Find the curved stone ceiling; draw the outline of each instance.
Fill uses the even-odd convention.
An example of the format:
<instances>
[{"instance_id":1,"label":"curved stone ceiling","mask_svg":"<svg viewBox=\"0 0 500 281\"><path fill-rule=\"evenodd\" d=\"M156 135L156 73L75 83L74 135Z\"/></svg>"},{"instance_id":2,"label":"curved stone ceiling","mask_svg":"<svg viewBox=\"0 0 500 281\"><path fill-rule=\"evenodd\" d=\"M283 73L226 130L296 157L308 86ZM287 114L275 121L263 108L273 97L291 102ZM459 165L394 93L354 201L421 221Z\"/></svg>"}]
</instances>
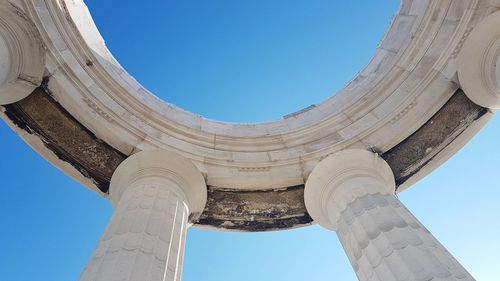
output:
<instances>
[{"instance_id":1,"label":"curved stone ceiling","mask_svg":"<svg viewBox=\"0 0 500 281\"><path fill-rule=\"evenodd\" d=\"M252 124L218 122L201 117L162 101L149 92L124 70L108 51L82 0L43 1L39 0L17 1L17 8L2 6L30 22L27 29L40 34L31 36L45 48L45 73L43 82L24 100L3 106L2 118L43 156L71 176L106 197L111 176L120 162L135 152L160 148L178 153L191 160L204 175L209 191L208 205L197 224L219 228L242 230L267 230L293 227L311 223L303 203L303 184L316 164L333 153L350 148L360 148L381 154L394 171L398 187L402 190L443 162L464 144L492 115L492 111L477 105L466 97L460 87L457 72L458 57L469 35L477 24L500 7L499 1L404 0L372 59L346 87L324 102L276 121Z\"/></svg>"}]
</instances>

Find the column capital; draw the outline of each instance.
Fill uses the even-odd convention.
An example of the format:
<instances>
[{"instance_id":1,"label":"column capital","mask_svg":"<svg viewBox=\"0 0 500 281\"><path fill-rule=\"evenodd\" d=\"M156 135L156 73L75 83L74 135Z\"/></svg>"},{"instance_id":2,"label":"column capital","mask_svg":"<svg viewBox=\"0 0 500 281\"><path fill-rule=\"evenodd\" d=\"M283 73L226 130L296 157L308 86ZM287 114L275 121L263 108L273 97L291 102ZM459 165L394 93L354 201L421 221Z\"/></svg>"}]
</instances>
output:
<instances>
[{"instance_id":1,"label":"column capital","mask_svg":"<svg viewBox=\"0 0 500 281\"><path fill-rule=\"evenodd\" d=\"M16 102L31 94L35 88L41 85L42 81L45 63L45 52L41 38L35 26L24 13L8 1L0 1L0 104L8 104Z\"/></svg>"},{"instance_id":2,"label":"column capital","mask_svg":"<svg viewBox=\"0 0 500 281\"><path fill-rule=\"evenodd\" d=\"M474 27L465 42L458 58L458 75L460 84L466 95L475 103L483 107L494 109L500 109L500 11L497 11L484 19Z\"/></svg>"},{"instance_id":3,"label":"column capital","mask_svg":"<svg viewBox=\"0 0 500 281\"><path fill-rule=\"evenodd\" d=\"M184 198L189 209L190 215L190 219L197 219L204 209L207 199L207 190L205 180L200 172L191 161L176 153L163 150L151 150L149 151L142 151L132 155L120 164L113 174L110 185L110 196L113 206L117 206L124 192L128 188L133 188L144 183L151 184L157 183L170 188Z\"/></svg>"},{"instance_id":4,"label":"column capital","mask_svg":"<svg viewBox=\"0 0 500 281\"><path fill-rule=\"evenodd\" d=\"M351 149L338 152L329 156L320 162L313 170L306 181L305 188L305 201L306 209L314 220L323 227L333 230L337 228L337 222L341 212L345 209L346 205L361 196L372 193L385 193L394 194L395 190L395 182L393 173L390 167L381 157L374 153L365 150L357 149Z\"/></svg>"}]
</instances>

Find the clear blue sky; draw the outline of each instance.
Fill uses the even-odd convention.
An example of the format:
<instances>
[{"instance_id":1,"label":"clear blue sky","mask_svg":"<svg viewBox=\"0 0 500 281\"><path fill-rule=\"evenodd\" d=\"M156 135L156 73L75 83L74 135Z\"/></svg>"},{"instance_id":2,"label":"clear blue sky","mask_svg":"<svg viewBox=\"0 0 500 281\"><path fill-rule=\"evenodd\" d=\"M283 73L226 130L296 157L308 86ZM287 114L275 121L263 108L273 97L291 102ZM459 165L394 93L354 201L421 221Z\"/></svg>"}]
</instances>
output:
<instances>
[{"instance_id":1,"label":"clear blue sky","mask_svg":"<svg viewBox=\"0 0 500 281\"><path fill-rule=\"evenodd\" d=\"M344 84L368 61L399 3L395 0L371 1L302 1L295 0L209 1L147 1L147 8L128 1L111 1L87 0L108 45L121 63L141 82L163 99L210 118L231 121L257 121L273 119L322 100ZM1 178L0 199L0 280L37 280L57 281L76 280L93 250L112 212L110 203L72 180L50 165L27 146L4 123L0 121L0 174ZM402 201L478 280L499 280L498 254L500 250L500 145L500 118L496 117L463 149L436 171L399 196ZM266 233L225 233L192 228L188 232L183 281L253 281L356 280L354 273L334 233L316 226L287 231Z\"/></svg>"}]
</instances>

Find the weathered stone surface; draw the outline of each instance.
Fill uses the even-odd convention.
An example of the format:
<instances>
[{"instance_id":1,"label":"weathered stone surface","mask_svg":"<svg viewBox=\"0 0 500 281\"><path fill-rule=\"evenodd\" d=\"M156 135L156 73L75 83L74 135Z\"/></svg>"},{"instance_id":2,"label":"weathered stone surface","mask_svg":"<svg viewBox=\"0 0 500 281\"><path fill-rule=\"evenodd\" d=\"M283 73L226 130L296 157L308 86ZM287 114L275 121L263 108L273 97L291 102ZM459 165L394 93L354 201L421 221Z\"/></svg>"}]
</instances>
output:
<instances>
[{"instance_id":1,"label":"weathered stone surface","mask_svg":"<svg viewBox=\"0 0 500 281\"><path fill-rule=\"evenodd\" d=\"M91 132L78 122L53 99L49 95L47 90L43 86L36 89L31 95L17 103L5 106L5 113L12 122L24 130L39 137L49 149L55 153L60 159L71 164L86 177L92 179L97 187L104 193L108 191L110 179L117 166L127 157L99 139Z\"/></svg>"},{"instance_id":2,"label":"weathered stone surface","mask_svg":"<svg viewBox=\"0 0 500 281\"><path fill-rule=\"evenodd\" d=\"M402 184L414 175L440 153L443 149L449 145L473 123L488 112L488 109L482 107L475 104L465 96L462 90L458 90L450 100L425 124L413 134L402 142L383 154L383 157L391 167L395 175L397 187Z\"/></svg>"},{"instance_id":3,"label":"weathered stone surface","mask_svg":"<svg viewBox=\"0 0 500 281\"><path fill-rule=\"evenodd\" d=\"M127 156L99 139L64 110L50 95L44 87L39 87L27 98L17 103L5 106L5 113L14 124L29 133L37 135L60 159L69 163L79 170L84 176L90 178L103 193L107 194L111 177L116 168ZM310 224L312 220L305 208L303 196L304 186L300 185L281 189L270 189L263 186L261 190L250 191L220 188L212 186L208 186L208 201L206 207L197 224L206 227L238 231L265 231L292 228ZM475 105L459 89L452 98L431 119L412 135L399 144L382 155L389 164L395 175L397 186L401 185L414 175L477 120L487 113L488 109Z\"/></svg>"},{"instance_id":4,"label":"weathered stone surface","mask_svg":"<svg viewBox=\"0 0 500 281\"><path fill-rule=\"evenodd\" d=\"M265 231L291 228L311 223L312 221L305 208L304 199L304 186L302 185L276 190L246 191L209 187L207 204L205 210L199 220L199 224L212 227L231 230L258 231Z\"/></svg>"},{"instance_id":5,"label":"weathered stone surface","mask_svg":"<svg viewBox=\"0 0 500 281\"><path fill-rule=\"evenodd\" d=\"M413 133L434 115L459 87L456 72L456 59L470 30L494 8L490 1L405 1L392 20L373 57L359 73L332 97L278 120L258 123L231 123L208 119L163 101L151 93L123 68L108 49L83 0L54 2L50 1L24 1L41 35L46 48L45 74L51 77L48 86L53 96L66 110L95 135L123 153L164 148L177 152L190 160L204 173L207 185L242 190L274 189L303 184L308 175L320 160L335 152L355 147L382 152L389 150Z\"/></svg>"}]
</instances>

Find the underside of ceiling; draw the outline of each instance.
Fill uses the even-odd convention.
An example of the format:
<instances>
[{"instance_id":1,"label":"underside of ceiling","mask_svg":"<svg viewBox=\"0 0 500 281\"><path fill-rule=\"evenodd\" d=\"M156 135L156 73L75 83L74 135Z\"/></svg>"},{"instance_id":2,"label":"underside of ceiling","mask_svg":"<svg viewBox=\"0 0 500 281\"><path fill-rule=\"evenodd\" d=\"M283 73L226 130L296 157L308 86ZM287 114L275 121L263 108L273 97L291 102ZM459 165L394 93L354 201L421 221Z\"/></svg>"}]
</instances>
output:
<instances>
[{"instance_id":1,"label":"underside of ceiling","mask_svg":"<svg viewBox=\"0 0 500 281\"><path fill-rule=\"evenodd\" d=\"M37 138L62 161L69 163L85 177L91 180L104 196L108 194L109 183L113 172L128 155L125 155L94 135L67 112L51 95L46 81L28 97L16 103L4 106L2 110L6 118L19 129ZM293 228L310 224L312 220L306 210L303 197L304 185L270 189L264 186L259 190L249 191L208 186L208 199L206 208L196 224L204 227L240 231L264 231ZM437 157L442 157L441 153L474 124L490 117L491 113L488 109L478 106L468 99L462 91L458 90L451 98L434 116L412 135L385 153L378 152L389 164L395 175L398 188L417 174Z\"/></svg>"}]
</instances>

